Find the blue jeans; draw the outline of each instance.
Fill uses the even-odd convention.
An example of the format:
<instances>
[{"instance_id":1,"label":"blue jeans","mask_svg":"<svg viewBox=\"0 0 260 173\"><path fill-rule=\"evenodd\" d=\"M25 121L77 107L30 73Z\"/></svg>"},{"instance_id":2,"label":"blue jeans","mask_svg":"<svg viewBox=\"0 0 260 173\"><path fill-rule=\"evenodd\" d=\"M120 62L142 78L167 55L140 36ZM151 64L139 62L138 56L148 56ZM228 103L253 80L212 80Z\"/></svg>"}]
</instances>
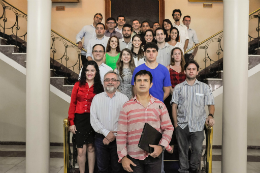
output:
<instances>
[{"instance_id":1,"label":"blue jeans","mask_svg":"<svg viewBox=\"0 0 260 173\"><path fill-rule=\"evenodd\" d=\"M103 142L104 136L100 134L96 134L95 141L95 148L97 161L98 173L121 173L125 172L123 170L122 164L118 163L119 158L118 160L117 149L116 140L115 140L108 145L104 145Z\"/></svg>"},{"instance_id":2,"label":"blue jeans","mask_svg":"<svg viewBox=\"0 0 260 173\"><path fill-rule=\"evenodd\" d=\"M189 171L195 172L197 171L200 164L202 151L202 146L204 138L204 131L190 132L189 133L189 128L187 125L183 130L182 128L178 126L179 127L175 128L177 140L179 151L179 157L180 167L179 172L182 173L189 173ZM189 145L191 145L191 151L190 164L188 158Z\"/></svg>"}]
</instances>

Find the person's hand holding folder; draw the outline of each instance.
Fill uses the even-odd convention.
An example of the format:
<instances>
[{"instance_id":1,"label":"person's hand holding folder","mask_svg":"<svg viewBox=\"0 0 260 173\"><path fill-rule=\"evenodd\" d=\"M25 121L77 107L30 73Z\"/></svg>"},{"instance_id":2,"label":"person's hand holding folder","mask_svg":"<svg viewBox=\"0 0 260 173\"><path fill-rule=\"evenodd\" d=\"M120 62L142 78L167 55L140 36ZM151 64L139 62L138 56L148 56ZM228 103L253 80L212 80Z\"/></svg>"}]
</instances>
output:
<instances>
[{"instance_id":1,"label":"person's hand holding folder","mask_svg":"<svg viewBox=\"0 0 260 173\"><path fill-rule=\"evenodd\" d=\"M161 154L163 150L162 146L158 145L152 145L150 144L148 145L154 149L153 153L150 154L151 157L155 158L159 156Z\"/></svg>"}]
</instances>

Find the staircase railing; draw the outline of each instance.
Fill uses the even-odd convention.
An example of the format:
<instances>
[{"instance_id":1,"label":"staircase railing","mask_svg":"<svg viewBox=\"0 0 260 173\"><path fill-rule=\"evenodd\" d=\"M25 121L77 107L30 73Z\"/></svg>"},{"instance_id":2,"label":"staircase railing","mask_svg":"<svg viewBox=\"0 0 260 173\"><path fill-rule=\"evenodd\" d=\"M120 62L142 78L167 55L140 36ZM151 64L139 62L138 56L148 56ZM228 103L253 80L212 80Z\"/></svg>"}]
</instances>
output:
<instances>
[{"instance_id":1,"label":"staircase railing","mask_svg":"<svg viewBox=\"0 0 260 173\"><path fill-rule=\"evenodd\" d=\"M69 173L70 171L70 147L69 149L70 145L70 137L69 126L69 122L67 118L65 120L64 118L63 125L63 132L64 138L63 147L64 163L64 173Z\"/></svg>"},{"instance_id":2,"label":"staircase railing","mask_svg":"<svg viewBox=\"0 0 260 173\"><path fill-rule=\"evenodd\" d=\"M2 7L2 11L0 15L0 36L6 39L8 44L12 44L16 46L16 50L20 52L26 52L27 30L27 14L4 0L1 0L0 3ZM55 74L57 64L62 64L63 67L66 67L67 71L61 75L69 78L69 73L79 73L81 65L80 55L81 51L78 47L77 44L53 30L51 30L51 48L50 46L51 53L50 58L51 56L51 67L53 71L56 76L61 76L60 72ZM87 51L83 49L83 51Z\"/></svg>"},{"instance_id":3,"label":"staircase railing","mask_svg":"<svg viewBox=\"0 0 260 173\"><path fill-rule=\"evenodd\" d=\"M220 59L223 58L223 30L204 40L190 49L185 52L186 53L187 53L196 48L198 48L198 51L195 59L197 60L201 67L203 62L204 65L204 69L207 71L204 71L205 76L204 77L208 76L210 72L210 69L205 69L209 66L216 62L219 62ZM251 50L249 47L249 53L252 54L260 53L260 47L259 43L260 39L259 35L260 33L260 8L256 10L249 14L249 19L250 25L249 23L250 28L257 24L256 28L257 29L253 30L253 33L249 33L248 38L249 44L253 41L255 41L251 44L255 43L251 48ZM256 17L258 20L258 22L255 21ZM204 57L203 59L199 57ZM219 69L217 70L221 70L223 69Z\"/></svg>"}]
</instances>

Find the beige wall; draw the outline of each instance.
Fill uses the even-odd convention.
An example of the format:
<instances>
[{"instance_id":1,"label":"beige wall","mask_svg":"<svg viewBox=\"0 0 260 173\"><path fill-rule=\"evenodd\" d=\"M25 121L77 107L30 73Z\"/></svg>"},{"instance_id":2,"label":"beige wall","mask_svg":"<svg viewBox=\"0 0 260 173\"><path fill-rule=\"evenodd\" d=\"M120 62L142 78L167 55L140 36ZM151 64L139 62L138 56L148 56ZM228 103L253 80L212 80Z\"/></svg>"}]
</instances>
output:
<instances>
[{"instance_id":1,"label":"beige wall","mask_svg":"<svg viewBox=\"0 0 260 173\"><path fill-rule=\"evenodd\" d=\"M26 76L15 69L1 60L0 61L0 98L0 117L1 121L0 126L0 141L14 141L25 142L26 138L25 139L26 130L25 132L26 114L26 80ZM68 116L67 110L68 111L69 104L51 92L50 93L50 142L63 142L63 119Z\"/></svg>"}]
</instances>

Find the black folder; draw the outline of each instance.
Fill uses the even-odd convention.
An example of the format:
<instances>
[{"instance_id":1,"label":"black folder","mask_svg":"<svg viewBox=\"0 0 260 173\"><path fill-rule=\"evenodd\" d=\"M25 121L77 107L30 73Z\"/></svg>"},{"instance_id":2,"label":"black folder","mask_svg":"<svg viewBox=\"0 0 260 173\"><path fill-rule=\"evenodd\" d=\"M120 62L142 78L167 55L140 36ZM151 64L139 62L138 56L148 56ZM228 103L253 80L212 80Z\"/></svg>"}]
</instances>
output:
<instances>
[{"instance_id":1,"label":"black folder","mask_svg":"<svg viewBox=\"0 0 260 173\"><path fill-rule=\"evenodd\" d=\"M141 137L139 141L138 147L149 153L152 153L154 150L154 148L150 147L149 144L154 145L158 145L162 137L162 134L150 125L151 124L145 123L142 134L141 133Z\"/></svg>"}]
</instances>

